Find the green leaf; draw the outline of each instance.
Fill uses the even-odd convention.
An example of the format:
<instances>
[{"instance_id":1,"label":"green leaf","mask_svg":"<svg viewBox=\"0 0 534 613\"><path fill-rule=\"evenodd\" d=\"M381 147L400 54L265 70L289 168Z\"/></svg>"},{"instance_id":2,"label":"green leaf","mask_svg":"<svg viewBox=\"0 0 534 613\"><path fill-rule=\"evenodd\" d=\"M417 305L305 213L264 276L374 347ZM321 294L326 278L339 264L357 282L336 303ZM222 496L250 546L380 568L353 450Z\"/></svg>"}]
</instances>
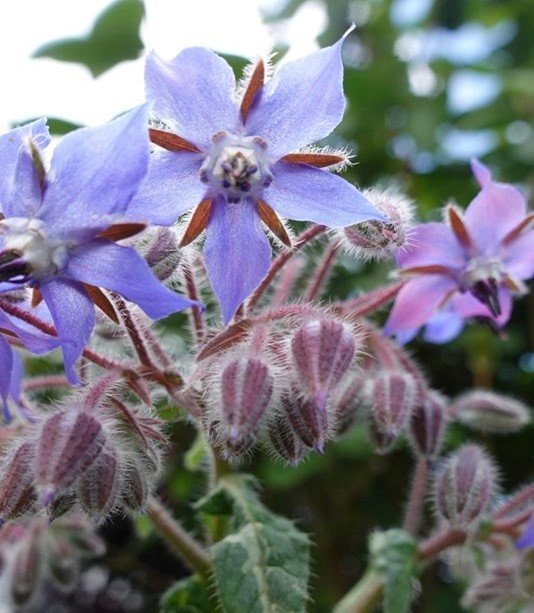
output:
<instances>
[{"instance_id":1,"label":"green leaf","mask_svg":"<svg viewBox=\"0 0 534 613\"><path fill-rule=\"evenodd\" d=\"M67 120L62 119L53 117L47 117L47 124L52 135L57 135L61 136L81 127L81 124L74 123ZM34 121L39 117L33 117L35 118L28 119L21 122L17 122L13 127L17 127Z\"/></svg>"},{"instance_id":2,"label":"green leaf","mask_svg":"<svg viewBox=\"0 0 534 613\"><path fill-rule=\"evenodd\" d=\"M191 472L198 472L204 470L206 463L208 460L208 448L204 437L199 431L192 445L185 455L184 460L184 465L187 470Z\"/></svg>"},{"instance_id":3,"label":"green leaf","mask_svg":"<svg viewBox=\"0 0 534 613\"><path fill-rule=\"evenodd\" d=\"M160 606L160 613L212 613L214 609L214 603L211 601L205 585L195 575L176 583L162 596Z\"/></svg>"},{"instance_id":4,"label":"green leaf","mask_svg":"<svg viewBox=\"0 0 534 613\"><path fill-rule=\"evenodd\" d=\"M241 475L231 475L221 480L220 490L226 492L233 502L233 532L212 547L214 577L223 611L227 613L297 613L304 612L308 598L308 590L310 555L310 545L308 537L297 530L292 522L272 513L262 505L249 477Z\"/></svg>"},{"instance_id":5,"label":"green leaf","mask_svg":"<svg viewBox=\"0 0 534 613\"><path fill-rule=\"evenodd\" d=\"M392 529L387 531L374 533L370 539L370 546L371 562L373 569L383 577L385 594L384 603L384 613L404 613L409 611L411 595L411 581L416 571L417 553L417 546L415 540L406 532L400 529Z\"/></svg>"},{"instance_id":6,"label":"green leaf","mask_svg":"<svg viewBox=\"0 0 534 613\"><path fill-rule=\"evenodd\" d=\"M97 19L90 34L86 37L59 40L47 44L34 51L33 58L47 57L66 62L80 63L88 67L94 77L98 76L104 72L122 61L136 59L144 48L139 35L139 29L144 13L144 7L141 0L118 0L103 12Z\"/></svg>"}]
</instances>

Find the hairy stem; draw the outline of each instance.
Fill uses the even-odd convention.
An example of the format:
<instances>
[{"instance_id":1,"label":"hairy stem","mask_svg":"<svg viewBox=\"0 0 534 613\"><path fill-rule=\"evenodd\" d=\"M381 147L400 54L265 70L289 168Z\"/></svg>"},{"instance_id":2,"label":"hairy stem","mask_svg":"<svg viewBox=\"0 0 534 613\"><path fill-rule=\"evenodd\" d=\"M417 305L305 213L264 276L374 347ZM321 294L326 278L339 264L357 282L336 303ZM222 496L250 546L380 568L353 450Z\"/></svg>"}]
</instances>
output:
<instances>
[{"instance_id":1,"label":"hairy stem","mask_svg":"<svg viewBox=\"0 0 534 613\"><path fill-rule=\"evenodd\" d=\"M116 293L112 291L112 297L118 311L121 320L127 332L133 346L141 363L149 368L155 368L155 367L146 347L141 332L128 307L122 297Z\"/></svg>"},{"instance_id":2,"label":"hairy stem","mask_svg":"<svg viewBox=\"0 0 534 613\"><path fill-rule=\"evenodd\" d=\"M153 497L148 504L148 516L161 535L167 542L173 546L190 568L204 578L209 578L211 571L211 562L208 554L200 544L190 535L186 532L183 528L171 515L168 510L164 507L160 501Z\"/></svg>"},{"instance_id":3,"label":"hairy stem","mask_svg":"<svg viewBox=\"0 0 534 613\"><path fill-rule=\"evenodd\" d=\"M339 245L335 242L328 245L314 273L306 291L304 300L307 302L315 300L321 291L330 272L335 262L339 249Z\"/></svg>"},{"instance_id":4,"label":"hairy stem","mask_svg":"<svg viewBox=\"0 0 534 613\"><path fill-rule=\"evenodd\" d=\"M429 467L429 459L422 457L418 459L415 469L406 511L404 523L404 529L414 536L418 534L425 499Z\"/></svg>"}]
</instances>

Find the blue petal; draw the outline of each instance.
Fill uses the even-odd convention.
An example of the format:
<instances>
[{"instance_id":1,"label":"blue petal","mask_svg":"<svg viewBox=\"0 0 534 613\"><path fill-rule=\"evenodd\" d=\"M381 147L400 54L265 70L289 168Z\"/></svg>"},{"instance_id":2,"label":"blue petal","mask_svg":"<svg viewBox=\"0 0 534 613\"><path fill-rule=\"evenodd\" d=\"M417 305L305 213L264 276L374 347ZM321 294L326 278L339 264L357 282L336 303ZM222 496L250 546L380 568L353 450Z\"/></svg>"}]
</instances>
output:
<instances>
[{"instance_id":1,"label":"blue petal","mask_svg":"<svg viewBox=\"0 0 534 613\"><path fill-rule=\"evenodd\" d=\"M94 240L75 249L64 272L68 276L79 281L117 292L129 300L139 305L151 319L158 319L192 306L199 306L198 304L180 296L167 288L156 278L142 257L132 248L117 245L106 240Z\"/></svg>"},{"instance_id":2,"label":"blue petal","mask_svg":"<svg viewBox=\"0 0 534 613\"><path fill-rule=\"evenodd\" d=\"M333 227L343 227L371 219L380 220L385 219L355 187L340 177L323 170L304 165L279 162L272 169L274 179L270 187L264 191L263 199L283 217L301 221L311 221Z\"/></svg>"},{"instance_id":3,"label":"blue petal","mask_svg":"<svg viewBox=\"0 0 534 613\"><path fill-rule=\"evenodd\" d=\"M334 45L317 51L303 58L286 63L276 73L264 86L257 103L250 110L246 124L247 134L260 136L267 142L269 156L274 161L286 154L327 136L341 121L345 107L345 99L343 91L343 67L341 54L344 37Z\"/></svg>"},{"instance_id":4,"label":"blue petal","mask_svg":"<svg viewBox=\"0 0 534 613\"><path fill-rule=\"evenodd\" d=\"M50 311L60 340L64 357L66 376L72 384L78 384L78 378L75 369L75 364L89 341L95 322L94 306L81 284L67 279L55 278L51 282L42 284L39 288Z\"/></svg>"},{"instance_id":5,"label":"blue petal","mask_svg":"<svg viewBox=\"0 0 534 613\"><path fill-rule=\"evenodd\" d=\"M451 309L446 309L437 313L427 322L423 336L425 341L437 344L442 344L450 342L460 334L464 327L464 319Z\"/></svg>"},{"instance_id":6,"label":"blue petal","mask_svg":"<svg viewBox=\"0 0 534 613\"><path fill-rule=\"evenodd\" d=\"M0 210L6 217L29 216L33 215L41 204L41 189L39 181L39 177L32 159L30 144L30 139L38 150L43 150L50 142L49 134L45 119L43 118L13 130L4 135L0 136L0 166L2 170L2 177L0 183Z\"/></svg>"},{"instance_id":7,"label":"blue petal","mask_svg":"<svg viewBox=\"0 0 534 613\"><path fill-rule=\"evenodd\" d=\"M191 208L195 207L204 197L207 188L199 180L199 171L202 160L202 155L185 152L174 152L159 150L151 154L149 171L139 190L132 200L128 210L129 216L138 218L141 222L146 217L150 217L150 221L157 225L168 226L174 224L178 217Z\"/></svg>"},{"instance_id":8,"label":"blue petal","mask_svg":"<svg viewBox=\"0 0 534 613\"><path fill-rule=\"evenodd\" d=\"M223 317L226 323L231 320L237 309L259 284L268 272L271 258L271 248L262 228L255 203L249 200L234 204L228 203L219 197L213 202L211 215L207 229L204 253L208 276L213 290L221 306Z\"/></svg>"},{"instance_id":9,"label":"blue petal","mask_svg":"<svg viewBox=\"0 0 534 613\"><path fill-rule=\"evenodd\" d=\"M0 334L0 399L2 402L4 417L9 422L10 415L7 406L7 399L10 392L12 370L13 364L13 353L9 344L1 338Z\"/></svg>"},{"instance_id":10,"label":"blue petal","mask_svg":"<svg viewBox=\"0 0 534 613\"><path fill-rule=\"evenodd\" d=\"M39 217L49 223L55 235L70 237L73 232L87 229L85 234L89 237L111 225L115 219L139 221L128 215L128 205L146 175L149 161L149 149L147 107L141 106L102 126L77 130L65 136L55 149L51 166L51 176ZM150 221L149 210L141 221Z\"/></svg>"},{"instance_id":11,"label":"blue petal","mask_svg":"<svg viewBox=\"0 0 534 613\"><path fill-rule=\"evenodd\" d=\"M146 60L145 81L147 100L153 103L153 111L155 116L169 125L174 132L204 150L209 146L211 137L219 131L235 132L240 124L238 105L234 102L235 79L232 69L226 61L207 48L187 48L171 61L165 61L154 52L150 53Z\"/></svg>"}]
</instances>

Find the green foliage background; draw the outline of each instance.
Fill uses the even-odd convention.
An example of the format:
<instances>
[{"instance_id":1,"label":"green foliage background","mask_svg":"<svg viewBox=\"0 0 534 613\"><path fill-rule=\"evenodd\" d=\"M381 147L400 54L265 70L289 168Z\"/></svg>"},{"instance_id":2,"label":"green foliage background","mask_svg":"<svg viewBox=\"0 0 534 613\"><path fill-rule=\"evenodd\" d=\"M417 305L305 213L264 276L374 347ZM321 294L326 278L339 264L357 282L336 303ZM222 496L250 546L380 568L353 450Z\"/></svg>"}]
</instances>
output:
<instances>
[{"instance_id":1,"label":"green foliage background","mask_svg":"<svg viewBox=\"0 0 534 613\"><path fill-rule=\"evenodd\" d=\"M465 207L477 190L461 148L446 147L449 132L461 135L464 145L488 133L492 142L483 158L500 180L519 183L529 194L534 190L534 12L531 0L433 0L419 20L401 26L392 20L393 3L388 0L324 0L329 22L320 39L321 44L333 43L354 19L358 28L346 44L346 93L349 104L345 119L330 144L348 143L357 153L357 163L347 175L360 186L393 184L406 191L417 204L421 220L439 219L439 208L450 199ZM313 539L312 611L326 612L365 569L367 536L372 527L391 528L399 523L412 463L409 452L403 448L384 458L376 455L358 428L327 449L323 457L314 457L297 469L278 466L266 457L257 457L252 468L262 484L262 501L277 513L296 521ZM444 347L413 342L413 349L437 388L452 396L474 384L490 386L534 404L534 312L532 295L517 303L505 340L480 327L470 327L458 340ZM36 51L35 56L85 64L95 77L120 61L136 58L142 51L139 29L144 7L138 0L120 0L97 18L87 38L52 42ZM146 610L156 610L157 596L175 580L187 574L152 533L147 521L141 518L135 526L119 520L103 529L111 544L107 562L114 575L127 577L146 595ZM185 471L184 461L195 467L194 457L185 455L195 436L182 422L173 426L175 446L170 454L162 495L194 532L198 527L189 504L203 493L203 473ZM477 438L491 450L503 468L503 486L506 491L532 476L532 426L513 438L476 436L456 426L447 441L454 447L468 436ZM501 91L489 102L466 112L452 112L446 94L457 71L467 69L497 78ZM425 42L420 56L407 57L417 38L443 28L456 35L469 24L476 24L487 34L476 40L483 48L476 61L450 59L449 51L461 48L459 41L438 43L436 57L425 60ZM416 610L435 613L459 611L459 586L451 585L444 567L426 574ZM337 265L335 280L328 289L331 297L343 297L385 279L388 267L358 264L346 257ZM415 94L408 75L418 71L435 83L423 96ZM264 15L271 22L290 17L306 0L290 0L281 11ZM59 134L76 127L56 117L51 127ZM492 51L491 32L502 26L507 33ZM176 3L174 19L178 20L187 3ZM237 69L244 65L243 58L228 58Z\"/></svg>"}]
</instances>

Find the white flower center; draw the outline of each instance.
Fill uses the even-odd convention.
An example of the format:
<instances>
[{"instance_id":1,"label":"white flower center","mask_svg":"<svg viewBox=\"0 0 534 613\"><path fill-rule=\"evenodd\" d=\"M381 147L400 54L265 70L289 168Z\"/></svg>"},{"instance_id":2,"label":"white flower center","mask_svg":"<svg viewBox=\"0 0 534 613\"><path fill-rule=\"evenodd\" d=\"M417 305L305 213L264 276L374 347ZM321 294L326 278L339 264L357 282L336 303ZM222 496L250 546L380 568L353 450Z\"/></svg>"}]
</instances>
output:
<instances>
[{"instance_id":1,"label":"white flower center","mask_svg":"<svg viewBox=\"0 0 534 613\"><path fill-rule=\"evenodd\" d=\"M243 198L251 196L256 197L262 189L268 187L272 180L266 153L266 143L259 137L246 137L220 132L213 136L211 148L202 165L200 172L200 177L203 182L210 185L217 194L224 195L229 202L238 202Z\"/></svg>"},{"instance_id":2,"label":"white flower center","mask_svg":"<svg viewBox=\"0 0 534 613\"><path fill-rule=\"evenodd\" d=\"M466 286L470 287L481 281L493 280L497 283L501 282L506 276L506 270L499 258L494 258L478 257L470 260L463 276L463 280Z\"/></svg>"},{"instance_id":3,"label":"white flower center","mask_svg":"<svg viewBox=\"0 0 534 613\"><path fill-rule=\"evenodd\" d=\"M26 280L30 278L39 279L55 275L64 264L66 260L68 246L63 240L48 237L44 229L44 224L41 220L17 217L0 220L0 233L3 237L4 246L0 253L0 280ZM9 274L13 275L8 278Z\"/></svg>"}]
</instances>

